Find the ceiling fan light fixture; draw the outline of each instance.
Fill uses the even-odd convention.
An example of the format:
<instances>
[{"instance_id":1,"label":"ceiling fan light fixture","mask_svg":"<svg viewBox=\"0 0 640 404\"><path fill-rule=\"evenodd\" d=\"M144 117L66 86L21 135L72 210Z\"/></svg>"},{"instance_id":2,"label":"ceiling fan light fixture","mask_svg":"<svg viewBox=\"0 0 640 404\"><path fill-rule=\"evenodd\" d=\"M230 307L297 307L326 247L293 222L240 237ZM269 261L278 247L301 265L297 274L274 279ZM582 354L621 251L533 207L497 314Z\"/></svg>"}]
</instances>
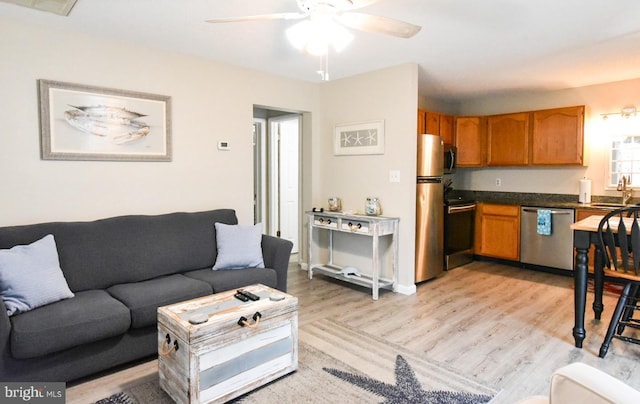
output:
<instances>
[{"instance_id":1,"label":"ceiling fan light fixture","mask_svg":"<svg viewBox=\"0 0 640 404\"><path fill-rule=\"evenodd\" d=\"M296 48L316 56L327 55L329 46L331 46L338 52L344 49L353 39L353 35L345 28L338 24L330 18L313 18L311 19L302 21L287 29L286 34L291 44Z\"/></svg>"}]
</instances>

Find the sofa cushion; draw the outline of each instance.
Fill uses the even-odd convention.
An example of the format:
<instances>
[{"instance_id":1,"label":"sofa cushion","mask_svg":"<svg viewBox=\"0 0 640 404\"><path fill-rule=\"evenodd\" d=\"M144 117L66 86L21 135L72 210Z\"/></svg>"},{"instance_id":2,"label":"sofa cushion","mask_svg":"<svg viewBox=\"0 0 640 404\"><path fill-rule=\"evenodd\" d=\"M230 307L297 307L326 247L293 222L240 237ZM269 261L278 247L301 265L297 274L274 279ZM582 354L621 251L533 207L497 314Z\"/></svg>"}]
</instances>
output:
<instances>
[{"instance_id":1,"label":"sofa cushion","mask_svg":"<svg viewBox=\"0 0 640 404\"><path fill-rule=\"evenodd\" d=\"M47 305L34 310L11 317L12 326L11 337L11 348L12 356L18 359L33 358L80 345L97 341L125 333L130 328L130 317L129 310L120 302L101 289L75 293L75 297Z\"/></svg>"},{"instance_id":2,"label":"sofa cushion","mask_svg":"<svg viewBox=\"0 0 640 404\"><path fill-rule=\"evenodd\" d=\"M277 275L275 270L270 268L248 268L240 270L236 269L219 270L215 271L208 268L204 269L185 273L183 275L206 282L212 286L214 293L240 288L250 285L259 283L274 288L277 286Z\"/></svg>"},{"instance_id":3,"label":"sofa cushion","mask_svg":"<svg viewBox=\"0 0 640 404\"><path fill-rule=\"evenodd\" d=\"M9 316L19 313L28 311L41 306L74 296L68 286L60 267L54 237L50 234L28 245L18 245L11 248L0 250L0 295L5 304Z\"/></svg>"},{"instance_id":4,"label":"sofa cushion","mask_svg":"<svg viewBox=\"0 0 640 404\"><path fill-rule=\"evenodd\" d=\"M229 225L222 223L215 223L217 246L217 257L212 270L229 269L260 268L264 268L264 264L261 245L263 228L262 223L255 224L250 226L246 225Z\"/></svg>"},{"instance_id":5,"label":"sofa cushion","mask_svg":"<svg viewBox=\"0 0 640 404\"><path fill-rule=\"evenodd\" d=\"M157 307L211 294L213 290L209 284L192 278L177 274L153 279L147 281L116 285L107 289L108 293L128 307L131 313L131 328L139 328L157 324Z\"/></svg>"}]
</instances>

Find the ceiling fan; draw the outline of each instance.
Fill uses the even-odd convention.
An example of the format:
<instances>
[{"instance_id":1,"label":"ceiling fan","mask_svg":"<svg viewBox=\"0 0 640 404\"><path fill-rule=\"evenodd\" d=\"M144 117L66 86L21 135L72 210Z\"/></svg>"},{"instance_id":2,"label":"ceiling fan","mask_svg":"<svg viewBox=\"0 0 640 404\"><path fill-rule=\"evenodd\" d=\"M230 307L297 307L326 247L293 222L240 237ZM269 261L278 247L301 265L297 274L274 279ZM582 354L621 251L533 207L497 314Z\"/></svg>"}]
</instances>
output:
<instances>
[{"instance_id":1,"label":"ceiling fan","mask_svg":"<svg viewBox=\"0 0 640 404\"><path fill-rule=\"evenodd\" d=\"M386 17L350 11L362 8L377 2L379 0L296 0L300 12L292 12L249 16L206 20L210 23L223 23L262 20L296 20L308 18L315 19L327 19L349 28L370 32L380 33L403 38L410 38L419 32L422 27L406 22Z\"/></svg>"}]
</instances>

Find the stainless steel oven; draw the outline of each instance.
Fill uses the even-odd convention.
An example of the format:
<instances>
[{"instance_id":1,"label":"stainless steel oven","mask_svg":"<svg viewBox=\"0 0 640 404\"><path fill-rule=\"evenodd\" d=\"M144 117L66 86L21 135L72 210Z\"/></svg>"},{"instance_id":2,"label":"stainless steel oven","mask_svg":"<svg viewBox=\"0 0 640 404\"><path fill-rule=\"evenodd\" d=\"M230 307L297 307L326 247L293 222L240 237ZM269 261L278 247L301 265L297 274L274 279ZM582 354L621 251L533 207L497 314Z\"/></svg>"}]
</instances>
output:
<instances>
[{"instance_id":1,"label":"stainless steel oven","mask_svg":"<svg viewBox=\"0 0 640 404\"><path fill-rule=\"evenodd\" d=\"M474 252L474 231L476 204L474 201L455 199L445 200L444 231L444 267L446 271L473 261Z\"/></svg>"}]
</instances>

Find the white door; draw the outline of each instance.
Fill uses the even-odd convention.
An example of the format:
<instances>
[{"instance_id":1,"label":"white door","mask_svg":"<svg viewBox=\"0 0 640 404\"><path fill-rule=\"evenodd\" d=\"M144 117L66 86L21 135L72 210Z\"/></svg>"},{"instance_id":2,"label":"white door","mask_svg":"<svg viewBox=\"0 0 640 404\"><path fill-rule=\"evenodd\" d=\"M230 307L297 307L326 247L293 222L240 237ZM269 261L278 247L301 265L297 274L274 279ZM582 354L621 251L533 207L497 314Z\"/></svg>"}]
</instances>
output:
<instances>
[{"instance_id":1,"label":"white door","mask_svg":"<svg viewBox=\"0 0 640 404\"><path fill-rule=\"evenodd\" d=\"M298 168L299 158L299 143L300 121L299 115L283 119L280 123L280 149L279 153L280 159L280 225L281 237L291 241L293 245L292 253L298 253L298 229L299 224L298 219L299 187L299 172Z\"/></svg>"},{"instance_id":2,"label":"white door","mask_svg":"<svg viewBox=\"0 0 640 404\"><path fill-rule=\"evenodd\" d=\"M299 218L298 208L299 200L299 149L300 115L287 115L269 119L270 135L272 145L269 194L270 218L269 222L270 234L289 240L293 243L292 253L298 253L298 235Z\"/></svg>"}]
</instances>

